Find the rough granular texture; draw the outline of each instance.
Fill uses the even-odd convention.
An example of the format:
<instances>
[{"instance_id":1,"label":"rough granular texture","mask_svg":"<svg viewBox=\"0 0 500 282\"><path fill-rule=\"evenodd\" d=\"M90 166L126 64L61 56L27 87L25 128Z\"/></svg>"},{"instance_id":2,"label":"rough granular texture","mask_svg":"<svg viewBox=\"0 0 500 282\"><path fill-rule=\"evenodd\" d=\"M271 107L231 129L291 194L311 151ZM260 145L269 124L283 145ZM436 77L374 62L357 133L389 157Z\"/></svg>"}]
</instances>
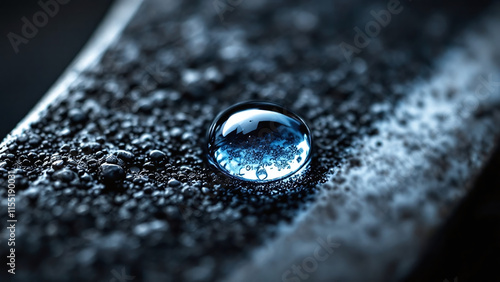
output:
<instances>
[{"instance_id":1,"label":"rough granular texture","mask_svg":"<svg viewBox=\"0 0 500 282\"><path fill-rule=\"evenodd\" d=\"M446 176L449 167L461 166L464 181L470 180L489 154L499 129L480 131L498 120L498 109L481 108L482 116L469 118L463 129L480 128L476 139L463 139L450 127L443 128L443 144L435 143L441 132L424 129L442 119L432 105L458 104L463 91L450 84L441 88L423 87L425 93L418 99L418 81L428 81L438 73L448 74L447 70L437 70L438 61L453 61L455 57L443 58L451 43L480 11L479 6L455 8L435 6L430 17L425 5L401 1L402 11L365 47L347 61L339 44L343 41L354 46L354 27L364 28L371 17L370 10L386 9L386 1L310 1L243 1L222 13L220 5L229 5L224 1L146 1L117 43L110 48L96 66L81 73L77 82L44 111L43 115L21 134L4 144L0 158L0 187L6 187L8 170L16 173L16 212L18 219L16 232L17 281L109 281L124 272L138 281L203 281L234 277L251 281L254 274L262 281L281 278L286 266L280 265L279 254L295 253L288 258L300 265L302 252L311 255L308 249L315 238L311 230L330 230L324 237L335 233L334 224L345 229L337 237L340 244L338 272L328 272L328 262L314 274L319 281L328 281L326 277L351 280L372 274L375 280L394 279L405 273L434 227L442 220L415 205L397 205L420 191L442 209L464 196L466 185ZM262 100L281 104L300 114L309 123L314 139L313 158L308 170L302 175L283 181L259 185L230 180L210 169L206 162L206 132L216 114L235 103L250 100ZM403 152L399 159L420 159L411 152L427 154L415 190L366 191L375 180L381 188L392 186L391 180L406 176L416 167L400 165L384 158L391 150ZM401 268L396 261L405 254L387 248L393 256L377 258L385 247L384 224L401 227L411 221L423 229L391 234L405 247L414 239L417 247L408 252L412 256ZM419 187L446 186L452 182L458 193L442 195ZM265 252L261 247L267 243L279 248L281 239L286 250ZM389 215L379 217L372 207L386 206ZM8 254L7 244L0 244L0 255L5 258ZM325 211L317 207L329 203L339 208ZM2 207L6 206L7 190L1 189ZM407 188L414 184L406 178L400 185ZM458 115L455 111L449 111L448 120ZM6 212L1 212L0 221L7 221ZM303 233L293 231L298 226L304 226ZM464 52L472 48L459 42ZM488 49L485 56L499 55ZM420 149L432 143L432 150ZM369 223L357 219L371 217ZM421 115L429 113L429 122ZM270 265L257 264L261 259ZM379 178L368 178L375 172ZM306 224L299 221L310 217Z\"/></svg>"}]
</instances>

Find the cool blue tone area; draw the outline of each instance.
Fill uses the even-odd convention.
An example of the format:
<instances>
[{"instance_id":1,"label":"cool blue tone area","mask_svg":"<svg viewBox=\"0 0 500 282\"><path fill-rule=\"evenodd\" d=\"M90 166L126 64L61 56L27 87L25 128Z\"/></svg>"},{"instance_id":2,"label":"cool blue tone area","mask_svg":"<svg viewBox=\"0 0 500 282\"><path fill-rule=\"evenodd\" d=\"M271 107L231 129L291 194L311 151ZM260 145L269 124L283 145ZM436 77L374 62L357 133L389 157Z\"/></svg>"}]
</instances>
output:
<instances>
[{"instance_id":1,"label":"cool blue tone area","mask_svg":"<svg viewBox=\"0 0 500 282\"><path fill-rule=\"evenodd\" d=\"M208 135L208 156L210 163L227 175L248 181L257 182L269 182L285 178L297 172L310 161L311 137L310 132L304 121L295 114L276 104L257 102L248 102L236 105L224 111L214 120Z\"/></svg>"}]
</instances>

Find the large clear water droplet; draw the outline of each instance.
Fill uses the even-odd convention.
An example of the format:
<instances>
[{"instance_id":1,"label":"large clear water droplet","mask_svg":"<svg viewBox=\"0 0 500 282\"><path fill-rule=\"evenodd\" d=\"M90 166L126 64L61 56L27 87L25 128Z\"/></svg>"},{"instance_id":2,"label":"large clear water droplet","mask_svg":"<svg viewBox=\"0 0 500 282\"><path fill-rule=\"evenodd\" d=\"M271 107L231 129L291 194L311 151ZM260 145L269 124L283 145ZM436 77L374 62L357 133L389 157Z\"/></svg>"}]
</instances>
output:
<instances>
[{"instance_id":1,"label":"large clear water droplet","mask_svg":"<svg viewBox=\"0 0 500 282\"><path fill-rule=\"evenodd\" d=\"M233 106L219 114L212 124L208 133L208 158L210 163L227 175L240 179L253 182L269 182L285 178L292 175L301 169L310 161L311 145L311 135L309 129L302 119L295 114L276 104L260 102L247 102Z\"/></svg>"}]
</instances>

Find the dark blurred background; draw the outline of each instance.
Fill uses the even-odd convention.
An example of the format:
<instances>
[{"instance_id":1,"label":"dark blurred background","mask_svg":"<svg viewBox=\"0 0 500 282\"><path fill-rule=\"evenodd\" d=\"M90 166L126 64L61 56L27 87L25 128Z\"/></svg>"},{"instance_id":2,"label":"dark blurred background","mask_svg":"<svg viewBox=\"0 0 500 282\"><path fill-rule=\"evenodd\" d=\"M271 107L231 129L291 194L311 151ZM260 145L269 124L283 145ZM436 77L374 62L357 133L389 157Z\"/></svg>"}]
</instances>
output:
<instances>
[{"instance_id":1,"label":"dark blurred background","mask_svg":"<svg viewBox=\"0 0 500 282\"><path fill-rule=\"evenodd\" d=\"M87 1L83 0L67 0L67 4L59 5L59 11L49 18L46 25L38 29L38 33L25 44L18 45L19 52L16 54L7 35L11 32L22 36L23 16L32 21L34 14L44 9L38 4L39 0L17 0L15 1L3 1L0 5L0 26L1 32L0 43L0 52L1 56L0 65L0 121L0 139L4 138L15 126L33 107L54 83L78 53L90 37L110 6L112 0ZM50 1L42 0L43 4Z\"/></svg>"}]
</instances>

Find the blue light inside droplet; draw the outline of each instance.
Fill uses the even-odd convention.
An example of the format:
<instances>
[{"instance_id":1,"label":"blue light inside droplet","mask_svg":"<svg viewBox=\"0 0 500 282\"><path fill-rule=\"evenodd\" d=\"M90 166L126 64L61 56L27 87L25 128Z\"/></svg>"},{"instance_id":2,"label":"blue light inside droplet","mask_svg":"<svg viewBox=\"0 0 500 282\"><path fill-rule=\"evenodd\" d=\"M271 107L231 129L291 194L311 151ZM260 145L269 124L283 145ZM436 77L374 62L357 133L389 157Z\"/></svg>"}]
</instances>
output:
<instances>
[{"instance_id":1,"label":"blue light inside droplet","mask_svg":"<svg viewBox=\"0 0 500 282\"><path fill-rule=\"evenodd\" d=\"M234 105L217 116L208 133L208 158L210 163L225 174L242 180L254 182L268 182L286 178L294 174L302 168L310 161L311 145L311 134L305 122L295 114L276 104L260 102L249 102Z\"/></svg>"}]
</instances>

